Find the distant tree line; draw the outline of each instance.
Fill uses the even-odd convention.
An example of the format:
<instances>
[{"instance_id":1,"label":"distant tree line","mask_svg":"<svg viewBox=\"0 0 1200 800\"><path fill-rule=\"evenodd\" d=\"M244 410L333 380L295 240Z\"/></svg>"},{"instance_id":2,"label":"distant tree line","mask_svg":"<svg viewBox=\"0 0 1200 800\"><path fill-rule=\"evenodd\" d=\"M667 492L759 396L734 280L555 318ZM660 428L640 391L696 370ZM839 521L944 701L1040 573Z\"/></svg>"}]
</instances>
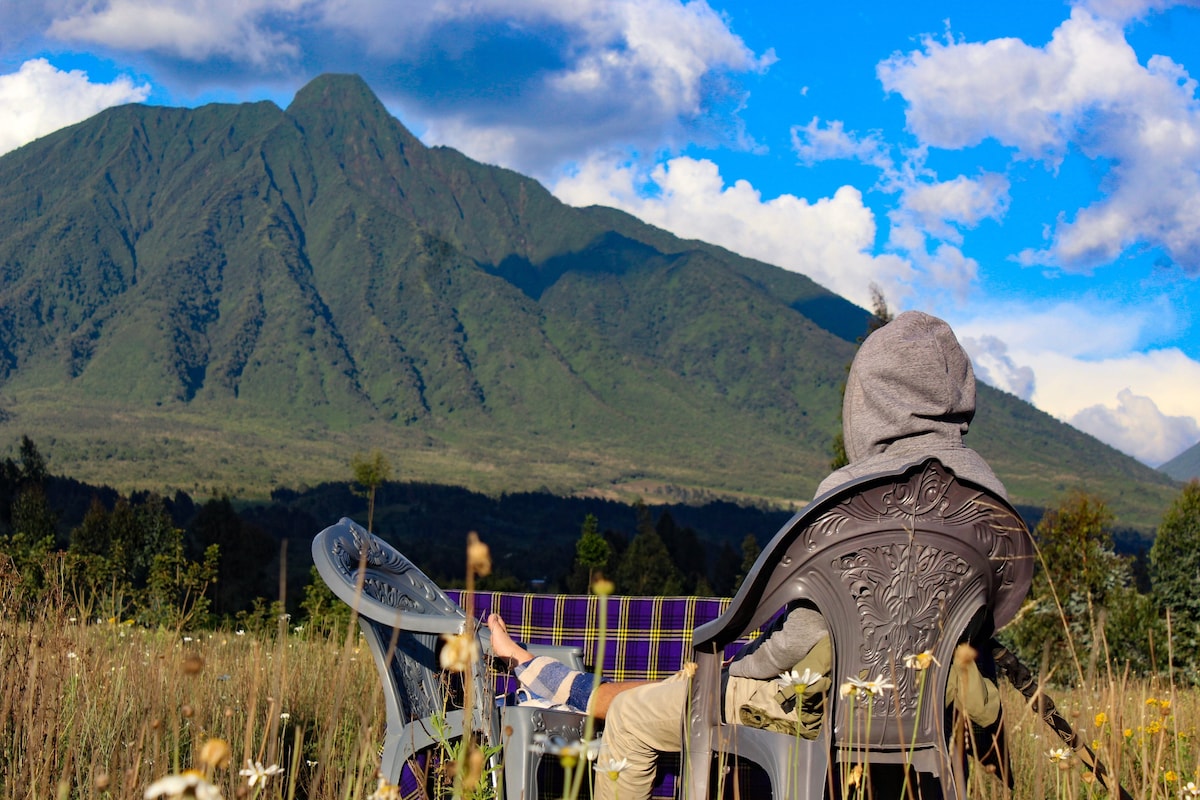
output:
<instances>
[{"instance_id":1,"label":"distant tree line","mask_svg":"<svg viewBox=\"0 0 1200 800\"><path fill-rule=\"evenodd\" d=\"M592 567L633 590L649 594L674 593L730 594L735 588L745 555L737 543L765 541L792 513L711 500L703 506L626 504L595 498L562 498L543 493L519 493L491 497L457 487L391 481L391 465L377 452L352 459L347 473L355 480L275 491L268 502L243 503L222 495L198 502L180 490L168 497L151 492L122 493L51 474L37 446L24 436L16 457L0 460L0 601L6 611L35 607L47 592L55 592L86 618L112 619L148 625L197 626L225 623L249 626L271 626L280 613L332 613L329 598L316 596L304 605L315 579L308 545L316 532L343 516L355 517L395 545L440 584L452 588L462 582L462 550L466 532L475 528L494 550L495 569L482 588L556 592L588 591L588 573L578 574L575 542L586 519L603 549L591 555Z\"/></svg>"},{"instance_id":2,"label":"distant tree line","mask_svg":"<svg viewBox=\"0 0 1200 800\"><path fill-rule=\"evenodd\" d=\"M493 551L494 572L480 582L481 589L585 593L600 574L614 582L619 593L732 596L757 559L760 545L791 517L791 512L744 508L728 503L660 506L526 494L487 497L464 489L387 481L391 468L377 453L352 463L357 481L275 492L270 503L237 506L228 496L197 503L181 491L168 498L147 491L128 495L52 475L34 442L23 437L17 457L0 460L0 613L25 614L51 600L81 617L180 628L221 624L274 628L284 611L311 616L316 624L344 618L344 611L313 574L308 546L314 533L344 515L373 516L379 532L444 587L460 586L466 530L478 529ZM1149 551L1137 558L1117 548L1122 536L1102 498L1077 492L1041 515L1033 531L1038 553L1033 589L1018 616L999 636L1031 665L1045 664L1052 681L1070 683L1091 678L1104 669L1148 675L1172 669L1177 677L1200 680L1200 480L1185 485L1163 518Z\"/></svg>"}]
</instances>

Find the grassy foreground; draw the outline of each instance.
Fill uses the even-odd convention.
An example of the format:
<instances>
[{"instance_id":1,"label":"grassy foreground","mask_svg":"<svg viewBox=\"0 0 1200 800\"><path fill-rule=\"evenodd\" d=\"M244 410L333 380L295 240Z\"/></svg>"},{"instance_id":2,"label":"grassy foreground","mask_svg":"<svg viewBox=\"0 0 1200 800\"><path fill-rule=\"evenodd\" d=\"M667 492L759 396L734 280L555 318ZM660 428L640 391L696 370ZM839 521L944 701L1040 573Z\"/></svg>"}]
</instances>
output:
<instances>
[{"instance_id":1,"label":"grassy foreground","mask_svg":"<svg viewBox=\"0 0 1200 800\"><path fill-rule=\"evenodd\" d=\"M140 798L151 781L196 765L203 742L215 737L229 743L233 755L226 767L210 769L211 780L226 798L368 798L376 788L376 756L383 732L383 701L369 652L341 631L327 636L280 619L278 631L258 634L223 631L194 634L147 630L115 621L72 619L47 608L36 624L14 622L9 614L0 614L0 798ZM1148 681L1098 679L1084 689L1051 692L1066 717L1137 800L1200 796L1195 736L1200 718L1200 693ZM1021 696L1006 688L1005 703L1016 788L1010 793L997 778L974 769L970 796L982 798L1078 798L1111 796L1026 706ZM282 771L249 784L248 761Z\"/></svg>"}]
</instances>

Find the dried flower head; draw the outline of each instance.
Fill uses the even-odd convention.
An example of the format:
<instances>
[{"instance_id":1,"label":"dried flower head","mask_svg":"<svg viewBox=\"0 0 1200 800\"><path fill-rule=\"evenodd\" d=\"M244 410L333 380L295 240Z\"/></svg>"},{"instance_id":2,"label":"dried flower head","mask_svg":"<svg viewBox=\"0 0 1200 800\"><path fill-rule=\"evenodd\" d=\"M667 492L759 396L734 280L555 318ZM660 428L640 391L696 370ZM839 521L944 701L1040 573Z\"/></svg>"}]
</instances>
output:
<instances>
[{"instance_id":1,"label":"dried flower head","mask_svg":"<svg viewBox=\"0 0 1200 800\"><path fill-rule=\"evenodd\" d=\"M490 574L492 566L490 551L487 545L480 541L476 532L472 531L468 534L467 555L467 565L469 570L478 577L483 577Z\"/></svg>"},{"instance_id":2,"label":"dried flower head","mask_svg":"<svg viewBox=\"0 0 1200 800\"><path fill-rule=\"evenodd\" d=\"M192 652L185 655L182 660L181 665L182 672L186 675L198 675L203 669L205 663L203 657L196 653Z\"/></svg>"},{"instance_id":3,"label":"dried flower head","mask_svg":"<svg viewBox=\"0 0 1200 800\"><path fill-rule=\"evenodd\" d=\"M439 657L441 668L447 670L455 672L466 672L470 670L473 663L478 660L479 654L477 643L474 638L464 633L450 635L442 635L445 642L440 652Z\"/></svg>"},{"instance_id":4,"label":"dried flower head","mask_svg":"<svg viewBox=\"0 0 1200 800\"><path fill-rule=\"evenodd\" d=\"M231 756L231 746L221 738L210 738L202 745L197 759L200 764L210 768L223 768L228 766Z\"/></svg>"},{"instance_id":5,"label":"dried flower head","mask_svg":"<svg viewBox=\"0 0 1200 800\"><path fill-rule=\"evenodd\" d=\"M964 643L958 645L955 649L953 657L953 661L956 666L960 668L966 667L975 661L979 652L968 644Z\"/></svg>"}]
</instances>

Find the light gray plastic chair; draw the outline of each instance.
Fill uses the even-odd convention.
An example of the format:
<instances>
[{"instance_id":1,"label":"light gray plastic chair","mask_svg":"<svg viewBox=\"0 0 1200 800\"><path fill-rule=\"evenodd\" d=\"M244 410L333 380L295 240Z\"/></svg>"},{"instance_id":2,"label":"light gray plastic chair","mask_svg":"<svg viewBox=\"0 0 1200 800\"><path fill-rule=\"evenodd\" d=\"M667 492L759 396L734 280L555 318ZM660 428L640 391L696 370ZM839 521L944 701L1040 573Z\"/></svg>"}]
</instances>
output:
<instances>
[{"instance_id":1,"label":"light gray plastic chair","mask_svg":"<svg viewBox=\"0 0 1200 800\"><path fill-rule=\"evenodd\" d=\"M583 737L583 715L520 706L497 707L494 689L480 663L472 674L474 703L469 716L454 685L440 669L438 654L442 635L460 633L466 621L464 611L402 554L352 520L344 518L315 536L311 551L320 577L339 598L354 608L383 685L387 720L380 769L384 778L408 791L403 782L405 763L440 743L433 717L442 717L447 738L462 737L465 723L488 743L503 743L504 784L507 800L536 799L539 750L531 747L537 734L573 740ZM536 654L552 656L577 669L582 669L580 648L531 645L528 649ZM488 652L488 630L480 628L481 652Z\"/></svg>"},{"instance_id":2,"label":"light gray plastic chair","mask_svg":"<svg viewBox=\"0 0 1200 800\"><path fill-rule=\"evenodd\" d=\"M776 798L820 800L845 768L854 764L911 766L920 777L924 798L929 784L946 797L965 797L964 755L950 743L953 716L942 710L955 647L970 633L986 641L992 630L1013 618L1029 589L1033 567L1032 540L1020 516L1004 499L958 477L932 458L896 472L863 478L820 497L786 524L763 551L725 615L695 630L694 651L697 665L686 732L685 797L707 798L713 761L741 756L766 769ZM832 684L819 737L814 740L722 722L721 659L725 645L768 621L773 614L797 601L812 602L827 620L833 647ZM868 704L841 697L837 689L850 678L884 678L896 687ZM904 665L904 657L930 650L938 663L924 678Z\"/></svg>"}]
</instances>

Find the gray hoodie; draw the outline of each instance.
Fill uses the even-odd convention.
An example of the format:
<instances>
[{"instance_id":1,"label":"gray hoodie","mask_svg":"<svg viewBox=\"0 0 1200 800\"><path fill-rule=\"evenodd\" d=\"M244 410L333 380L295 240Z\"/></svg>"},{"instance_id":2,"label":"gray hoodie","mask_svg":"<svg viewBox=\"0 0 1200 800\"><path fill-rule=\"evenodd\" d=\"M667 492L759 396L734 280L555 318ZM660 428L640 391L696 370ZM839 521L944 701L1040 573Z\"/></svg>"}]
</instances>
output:
<instances>
[{"instance_id":1,"label":"gray hoodie","mask_svg":"<svg viewBox=\"0 0 1200 800\"><path fill-rule=\"evenodd\" d=\"M920 311L904 312L866 338L851 365L843 403L843 428L849 465L832 473L818 486L818 496L858 477L897 469L934 455L959 477L976 482L1007 499L1005 488L981 456L961 443L975 412L976 389L972 364L947 323Z\"/></svg>"},{"instance_id":2,"label":"gray hoodie","mask_svg":"<svg viewBox=\"0 0 1200 800\"><path fill-rule=\"evenodd\" d=\"M1006 489L983 459L961 443L975 412L975 381L971 362L947 323L926 313L911 311L902 313L866 338L851 365L843 405L843 425L848 465L830 474L817 488L818 498L854 479L881 472L895 471L933 455L960 477L975 482L1006 498ZM779 627L752 643L729 665L730 675L768 680L798 663L826 632L820 613L803 605L792 610Z\"/></svg>"}]
</instances>

